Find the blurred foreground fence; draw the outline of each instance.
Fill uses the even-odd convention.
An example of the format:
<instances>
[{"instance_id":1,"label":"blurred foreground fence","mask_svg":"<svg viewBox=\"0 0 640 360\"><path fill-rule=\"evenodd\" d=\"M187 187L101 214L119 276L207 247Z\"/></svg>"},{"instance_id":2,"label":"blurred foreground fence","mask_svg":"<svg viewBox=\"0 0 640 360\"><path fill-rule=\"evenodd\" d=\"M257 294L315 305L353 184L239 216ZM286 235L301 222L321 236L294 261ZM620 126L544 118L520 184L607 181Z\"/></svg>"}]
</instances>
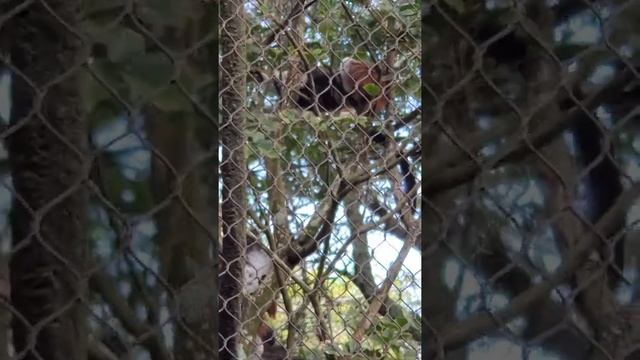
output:
<instances>
[{"instance_id":1,"label":"blurred foreground fence","mask_svg":"<svg viewBox=\"0 0 640 360\"><path fill-rule=\"evenodd\" d=\"M561 1L432 1L423 9L424 73L423 171L424 175L423 305L426 358L444 357L448 359L637 359L640 355L638 256L639 170L639 30L640 1Z\"/></svg>"},{"instance_id":2,"label":"blurred foreground fence","mask_svg":"<svg viewBox=\"0 0 640 360\"><path fill-rule=\"evenodd\" d=\"M246 274L262 291L243 296L242 327L235 335L245 358L283 359L283 349L292 358L417 358L420 350L420 204L410 206L419 195L420 36L418 3L311 1L198 2L77 0L1 1L0 6L2 153L2 206L3 262L0 358L55 359L213 359L220 357L217 334L218 294L218 259L217 249L229 227L243 228L273 259L269 281ZM382 65L393 48L397 59L384 65L393 80L393 99L379 117L313 115L278 103L273 86L252 76L254 72L279 77L287 89L316 63L335 69L346 56ZM226 168L228 148L218 145L218 128L224 133L231 115L223 105L230 93L247 125L236 132L246 155L233 165L247 174L240 179L248 209L239 222L216 229L218 206L227 207L222 186L233 174L215 171ZM306 254L284 259L290 267L277 266L281 248L303 248ZM244 72L235 75L225 65L225 51L231 48ZM406 193L399 172L407 167L416 184ZM382 144L367 144L370 128L387 140ZM236 26L244 27L245 37L230 37ZM243 88L224 87L234 75ZM260 345L267 333L276 339ZM402 161L404 168L385 163Z\"/></svg>"},{"instance_id":3,"label":"blurred foreground fence","mask_svg":"<svg viewBox=\"0 0 640 360\"><path fill-rule=\"evenodd\" d=\"M215 216L216 188L217 14L216 6L199 2L54 0L50 1L3 1L0 5L1 44L3 77L0 101L3 121L2 220L3 249L10 273L2 309L4 319L0 331L0 358L48 359L216 359L214 319L216 312L216 273L213 246L217 237Z\"/></svg>"}]
</instances>

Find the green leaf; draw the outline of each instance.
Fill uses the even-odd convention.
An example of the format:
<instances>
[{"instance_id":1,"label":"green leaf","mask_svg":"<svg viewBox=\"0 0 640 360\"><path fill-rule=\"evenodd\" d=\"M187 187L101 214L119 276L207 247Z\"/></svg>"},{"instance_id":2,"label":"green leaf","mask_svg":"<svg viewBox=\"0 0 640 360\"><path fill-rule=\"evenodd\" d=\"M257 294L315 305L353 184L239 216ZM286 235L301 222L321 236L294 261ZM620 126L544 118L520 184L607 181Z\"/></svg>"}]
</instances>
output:
<instances>
[{"instance_id":1,"label":"green leaf","mask_svg":"<svg viewBox=\"0 0 640 360\"><path fill-rule=\"evenodd\" d=\"M410 3L406 3L399 6L400 11L413 10L417 10L417 8L415 5L415 4Z\"/></svg>"},{"instance_id":2,"label":"green leaf","mask_svg":"<svg viewBox=\"0 0 640 360\"><path fill-rule=\"evenodd\" d=\"M368 51L361 49L362 50L358 50L354 55L355 59L362 61L369 61L370 58L369 55Z\"/></svg>"},{"instance_id":3,"label":"green leaf","mask_svg":"<svg viewBox=\"0 0 640 360\"><path fill-rule=\"evenodd\" d=\"M316 128L320 122L321 120L322 119L318 116L309 111L307 111L303 113L303 119L309 124L313 127Z\"/></svg>"},{"instance_id":4,"label":"green leaf","mask_svg":"<svg viewBox=\"0 0 640 360\"><path fill-rule=\"evenodd\" d=\"M96 81L89 72L83 70L79 76L79 84L80 90L83 95L82 98L84 105L86 111L92 111L96 105L100 102L105 100L111 98L111 95L104 86Z\"/></svg>"},{"instance_id":5,"label":"green leaf","mask_svg":"<svg viewBox=\"0 0 640 360\"><path fill-rule=\"evenodd\" d=\"M416 16L418 8L415 7L414 4L404 4L399 7L400 13L401 16L406 17Z\"/></svg>"},{"instance_id":6,"label":"green leaf","mask_svg":"<svg viewBox=\"0 0 640 360\"><path fill-rule=\"evenodd\" d=\"M314 48L305 52L305 58L308 63L314 64L325 56L322 56L325 54L325 50L320 48Z\"/></svg>"},{"instance_id":7,"label":"green leaf","mask_svg":"<svg viewBox=\"0 0 640 360\"><path fill-rule=\"evenodd\" d=\"M278 128L278 123L279 119L271 116L268 116L260 120L260 125L262 129L266 130L267 133L274 134Z\"/></svg>"},{"instance_id":8,"label":"green leaf","mask_svg":"<svg viewBox=\"0 0 640 360\"><path fill-rule=\"evenodd\" d=\"M258 139L251 142L251 144L255 147L259 154L269 158L277 158L278 154L275 150L273 142L268 139L262 138L263 139Z\"/></svg>"},{"instance_id":9,"label":"green leaf","mask_svg":"<svg viewBox=\"0 0 640 360\"><path fill-rule=\"evenodd\" d=\"M261 3L259 7L261 13L266 15L267 14L271 13L270 9L267 3Z\"/></svg>"},{"instance_id":10,"label":"green leaf","mask_svg":"<svg viewBox=\"0 0 640 360\"><path fill-rule=\"evenodd\" d=\"M330 32L335 31L335 25L328 19L324 19L326 20L321 21L318 28L319 32L325 37L327 37Z\"/></svg>"},{"instance_id":11,"label":"green leaf","mask_svg":"<svg viewBox=\"0 0 640 360\"><path fill-rule=\"evenodd\" d=\"M363 86L363 88L368 95L373 96L377 96L381 93L381 89L380 86L377 85L372 83L368 83Z\"/></svg>"},{"instance_id":12,"label":"green leaf","mask_svg":"<svg viewBox=\"0 0 640 360\"><path fill-rule=\"evenodd\" d=\"M252 131L248 133L250 143L260 155L270 157L274 157L278 155L274 150L273 144L271 140L265 137L264 133L257 131Z\"/></svg>"},{"instance_id":13,"label":"green leaf","mask_svg":"<svg viewBox=\"0 0 640 360\"><path fill-rule=\"evenodd\" d=\"M144 53L145 49L145 40L142 35L130 29L122 27L106 27L95 21L86 21L82 26L82 28L88 38L95 44L103 44L107 51L107 58L116 64L124 61L131 57L138 56Z\"/></svg>"},{"instance_id":14,"label":"green leaf","mask_svg":"<svg viewBox=\"0 0 640 360\"><path fill-rule=\"evenodd\" d=\"M279 113L279 120L286 124L290 124L294 123L299 120L299 116L297 112L293 110L289 109L286 109L280 112Z\"/></svg>"},{"instance_id":15,"label":"green leaf","mask_svg":"<svg viewBox=\"0 0 640 360\"><path fill-rule=\"evenodd\" d=\"M267 60L271 63L281 63L287 54L280 48L269 48L264 50L259 47L260 46L255 46L256 50L257 53L261 53L263 52L266 60Z\"/></svg>"},{"instance_id":16,"label":"green leaf","mask_svg":"<svg viewBox=\"0 0 640 360\"><path fill-rule=\"evenodd\" d=\"M82 71L80 78L80 88L83 94L82 99L86 110L91 111L96 104L105 99L110 99L117 100L112 96L111 91L115 92L119 96L127 98L128 90L122 76L120 67L106 60L96 60L90 64L91 70L107 85L104 85L100 82L88 71Z\"/></svg>"}]
</instances>

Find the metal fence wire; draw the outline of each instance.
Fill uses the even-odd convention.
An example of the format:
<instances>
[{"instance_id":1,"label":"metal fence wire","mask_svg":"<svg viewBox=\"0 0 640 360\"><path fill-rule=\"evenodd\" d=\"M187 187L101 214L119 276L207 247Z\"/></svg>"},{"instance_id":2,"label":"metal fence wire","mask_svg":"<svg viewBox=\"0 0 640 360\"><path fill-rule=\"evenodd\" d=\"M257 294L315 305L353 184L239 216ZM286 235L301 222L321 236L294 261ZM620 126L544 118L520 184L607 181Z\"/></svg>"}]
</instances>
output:
<instances>
[{"instance_id":1,"label":"metal fence wire","mask_svg":"<svg viewBox=\"0 0 640 360\"><path fill-rule=\"evenodd\" d=\"M423 181L423 321L425 358L596 359L639 359L638 299L638 177L638 79L638 20L640 1L430 1L423 9L424 70Z\"/></svg>"},{"instance_id":2,"label":"metal fence wire","mask_svg":"<svg viewBox=\"0 0 640 360\"><path fill-rule=\"evenodd\" d=\"M419 43L418 5L410 2L396 9L392 4L252 2L238 3L87 0L1 1L0 6L2 77L3 198L4 271L0 357L23 359L119 359L342 358L354 350L366 358L417 357L420 340L419 256L414 248L419 232L419 204L410 208L419 191L418 137ZM356 85L349 101L361 101L379 93L376 110L384 117L360 116L343 111L340 118L296 108L286 95L275 99L273 88L296 89L294 81L321 63L334 70L347 55L372 67L359 75L377 80ZM226 275L234 263L240 287L234 324L216 322L224 320ZM381 144L365 144L370 130L385 128L390 127ZM415 183L410 189L403 185L398 164L403 158ZM227 168L242 170L235 178L244 198L222 188L235 177ZM247 120L231 140L224 137L236 116ZM218 262L219 243L225 256L235 246L236 257ZM218 333L231 332L235 346L219 341ZM230 38L229 28L245 29L247 36ZM224 50L232 48L235 63L227 67ZM233 236L244 242L246 232L250 247L233 245ZM385 85L393 81L393 102ZM236 213L237 222L224 222ZM239 89L224 84L243 84Z\"/></svg>"},{"instance_id":3,"label":"metal fence wire","mask_svg":"<svg viewBox=\"0 0 640 360\"><path fill-rule=\"evenodd\" d=\"M413 1L394 2L308 1L257 1L221 3L220 33L221 195L221 289L219 301L221 355L242 351L252 359L417 359L421 351L420 262L420 161L420 4ZM243 292L224 292L225 284L242 285ZM244 263L239 264L236 248L246 248ZM239 232L246 227L245 247Z\"/></svg>"},{"instance_id":4,"label":"metal fence wire","mask_svg":"<svg viewBox=\"0 0 640 360\"><path fill-rule=\"evenodd\" d=\"M307 0L197 1L123 0L0 0L0 177L0 233L0 359L486 359L640 359L640 286L638 270L640 205L639 38L640 0L470 1Z\"/></svg>"}]
</instances>

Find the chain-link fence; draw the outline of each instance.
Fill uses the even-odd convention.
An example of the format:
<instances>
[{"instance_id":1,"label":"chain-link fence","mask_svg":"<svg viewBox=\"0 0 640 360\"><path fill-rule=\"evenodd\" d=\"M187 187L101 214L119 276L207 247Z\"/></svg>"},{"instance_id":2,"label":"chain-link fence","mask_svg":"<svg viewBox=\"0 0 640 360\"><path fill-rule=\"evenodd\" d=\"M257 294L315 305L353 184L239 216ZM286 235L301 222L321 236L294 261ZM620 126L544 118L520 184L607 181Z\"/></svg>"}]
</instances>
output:
<instances>
[{"instance_id":1,"label":"chain-link fence","mask_svg":"<svg viewBox=\"0 0 640 360\"><path fill-rule=\"evenodd\" d=\"M417 359L421 351L420 270L420 206L417 202L420 190L420 41L419 4L414 2L377 2L261 0L221 4L221 143L222 147L221 178L222 219L221 290L225 283L244 284L244 292L221 291L219 305L222 354L241 351L263 359ZM247 258L243 265L236 261L241 228L247 225Z\"/></svg>"},{"instance_id":2,"label":"chain-link fence","mask_svg":"<svg viewBox=\"0 0 640 360\"><path fill-rule=\"evenodd\" d=\"M324 1L223 3L197 2L76 0L72 1L5 1L0 4L2 64L2 135L6 151L3 156L4 271L0 357L23 359L229 359L216 333L232 330L237 358L291 358L342 358L353 352L364 358L416 358L420 348L419 259L417 255L420 205L414 201L419 191L419 35L417 4L374 4ZM345 78L340 91L350 83L353 93L340 101L341 114L330 115L297 108L288 95L312 69L321 64L338 76L341 59L351 55L364 83ZM237 257L236 279L241 280L240 326L215 323L227 304L218 304L218 285L225 294L227 263L218 264L218 243L232 248L227 232L242 228L250 242L246 257ZM230 159L245 152L234 165L244 172L239 184L245 196L235 202L249 204L238 222L226 224L227 210L235 214L234 203L226 200L223 186L234 174L224 173L229 147L218 146L217 128L224 132L233 117L223 105L230 102L246 121L235 139L243 150L231 149ZM242 57L239 74L224 66L224 51L230 43ZM240 19L248 36L230 38L227 30ZM357 107L376 105L360 117L346 110ZM217 5L235 14L228 18L218 18ZM220 205L223 224L218 232L215 219ZM229 92L229 77L243 85ZM226 97L237 91L236 103ZM219 33L222 53L216 54ZM217 165L223 170L218 183Z\"/></svg>"},{"instance_id":3,"label":"chain-link fence","mask_svg":"<svg viewBox=\"0 0 640 360\"><path fill-rule=\"evenodd\" d=\"M216 298L215 240L217 137L217 6L202 2L82 0L56 1L1 1L0 6L2 89L0 93L0 109L3 122L2 181L2 224L4 264L2 315L0 330L0 359L217 359L215 326Z\"/></svg>"},{"instance_id":4,"label":"chain-link fence","mask_svg":"<svg viewBox=\"0 0 640 360\"><path fill-rule=\"evenodd\" d=\"M638 48L640 0L489 1L260 0L244 1L0 0L0 40L1 194L0 359L485 359L636 359L639 355L638 211L640 148Z\"/></svg>"},{"instance_id":5,"label":"chain-link fence","mask_svg":"<svg viewBox=\"0 0 640 360\"><path fill-rule=\"evenodd\" d=\"M424 219L423 304L427 358L468 359L638 359L638 235L638 101L638 25L640 1L429 1L423 12L425 119L423 126Z\"/></svg>"}]
</instances>

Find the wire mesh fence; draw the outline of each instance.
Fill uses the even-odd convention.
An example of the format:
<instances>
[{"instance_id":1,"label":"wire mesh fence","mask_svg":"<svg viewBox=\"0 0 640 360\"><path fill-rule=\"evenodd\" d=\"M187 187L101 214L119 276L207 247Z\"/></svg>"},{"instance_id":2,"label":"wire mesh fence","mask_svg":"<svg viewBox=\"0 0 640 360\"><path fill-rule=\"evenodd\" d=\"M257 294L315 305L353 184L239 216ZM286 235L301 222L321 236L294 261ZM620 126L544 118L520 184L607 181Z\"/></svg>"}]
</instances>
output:
<instances>
[{"instance_id":1,"label":"wire mesh fence","mask_svg":"<svg viewBox=\"0 0 640 360\"><path fill-rule=\"evenodd\" d=\"M215 215L216 189L217 7L200 2L130 1L77 1L3 1L0 5L2 88L0 99L3 120L2 193L4 265L8 265L8 276L4 277L0 358L38 359L215 359L218 352L215 346L216 274L213 246L217 238Z\"/></svg>"},{"instance_id":2,"label":"wire mesh fence","mask_svg":"<svg viewBox=\"0 0 640 360\"><path fill-rule=\"evenodd\" d=\"M0 1L0 111L3 148L0 152L2 249L0 287L0 359L487 359L634 359L639 356L638 267L639 124L638 24L640 0L489 1L407 1L269 0L202 2L75 0Z\"/></svg>"},{"instance_id":3,"label":"wire mesh fence","mask_svg":"<svg viewBox=\"0 0 640 360\"><path fill-rule=\"evenodd\" d=\"M221 352L243 352L252 358L331 359L417 359L421 351L420 310L420 204L416 203L420 192L420 51L419 2L280 1L225 2L221 16L221 165L222 233L221 272L220 283L244 284L243 292L220 293ZM244 220L248 228L245 265L237 266L235 249L242 240L235 225ZM238 195L239 187L246 189L246 195ZM237 139L241 131L247 143ZM236 177L233 172L248 171ZM246 212L246 217L233 216Z\"/></svg>"},{"instance_id":4,"label":"wire mesh fence","mask_svg":"<svg viewBox=\"0 0 640 360\"><path fill-rule=\"evenodd\" d=\"M637 25L639 1L430 1L423 12L425 119L423 134L425 221L424 235L427 246L423 250L423 304L426 358L599 359L634 359L638 357L637 294L638 147L638 70Z\"/></svg>"},{"instance_id":5,"label":"wire mesh fence","mask_svg":"<svg viewBox=\"0 0 640 360\"><path fill-rule=\"evenodd\" d=\"M225 149L217 144L217 128L224 132L228 122L218 125L218 107L223 121L230 117L217 101L230 71L217 65L218 29L224 49L229 19L218 19L217 5L210 2L120 1L6 1L1 6L3 82L1 102L5 151L3 158L3 226L6 273L3 284L2 357L38 359L213 359L222 357L226 345L217 343L218 291L218 273L227 270L217 262L218 241L224 244L226 223L216 230L216 202L222 197L222 221L227 207L223 194L214 193L231 174L216 176L219 152L223 154L220 166L225 169ZM244 13L249 37L231 39L243 50L246 73L241 73L240 110L248 120L240 138L246 139L246 178L241 179L250 206L240 223L253 243L244 261L241 325L233 333L238 340L237 358L284 358L285 345L290 358L342 357L353 345L354 335L366 341L361 357L416 357L419 350L419 265L417 254L403 243L417 242L419 205L409 206L419 189L417 116L419 83L417 4L405 4L397 10L391 4L244 2L231 11ZM336 62L347 55L369 61L371 69L357 76L376 79L362 84L346 78L353 88L348 101L363 101L380 92L374 109L384 117L343 113L340 119L295 108L285 95L276 100L268 91L297 88L293 81L321 62L336 71ZM403 115L408 122L392 130L378 146L364 144L374 124L399 124ZM396 164L408 154L415 185L405 189ZM313 206L331 203L332 219ZM250 268L258 262L272 272L262 279L264 270ZM394 61L386 53L392 48L401 55ZM264 74L282 81L255 81ZM296 29L281 25L295 19ZM323 235L310 233L319 224ZM355 33L363 37L358 41L348 41ZM392 315L381 322L377 313ZM372 230L379 232L375 237L364 237ZM277 340L263 342L270 333ZM402 248L412 256L396 254ZM404 143L395 140L399 130ZM261 309L268 305L269 319ZM393 82L393 95L386 88Z\"/></svg>"}]
</instances>

